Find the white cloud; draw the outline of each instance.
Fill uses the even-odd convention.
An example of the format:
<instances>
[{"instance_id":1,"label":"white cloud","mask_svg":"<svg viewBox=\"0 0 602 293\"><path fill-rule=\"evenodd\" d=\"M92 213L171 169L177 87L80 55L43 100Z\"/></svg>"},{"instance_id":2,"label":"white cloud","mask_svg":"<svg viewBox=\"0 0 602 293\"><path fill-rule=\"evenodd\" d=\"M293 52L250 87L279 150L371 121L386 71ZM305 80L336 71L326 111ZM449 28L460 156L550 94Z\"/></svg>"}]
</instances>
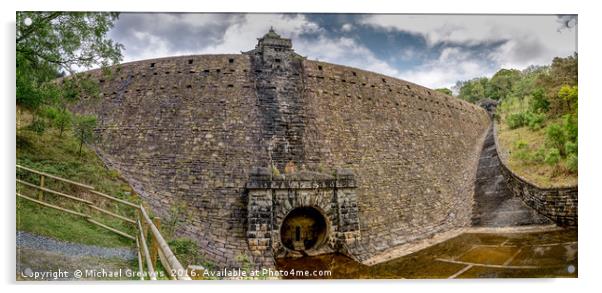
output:
<instances>
[{"instance_id":1,"label":"white cloud","mask_svg":"<svg viewBox=\"0 0 602 293\"><path fill-rule=\"evenodd\" d=\"M277 15L248 14L239 22L233 24L226 29L222 42L208 47L202 50L202 54L215 53L239 53L243 51L252 49L257 42L257 38L265 34L272 25L279 34L286 38L292 38L296 52L311 59L317 59L323 61L350 66L394 76L399 76L399 71L384 61L380 60L369 49L350 38L342 37L329 38L317 24L308 20L304 15L287 16ZM299 36L305 33L312 33L316 37L308 38L300 38Z\"/></svg>"},{"instance_id":2,"label":"white cloud","mask_svg":"<svg viewBox=\"0 0 602 293\"><path fill-rule=\"evenodd\" d=\"M484 60L476 58L461 47L449 47L442 50L438 58L427 62L417 68L401 72L399 76L403 79L414 82L421 85L432 88L438 88L445 87L450 88L459 80L465 80L480 76L492 75L495 69L489 67Z\"/></svg>"},{"instance_id":3,"label":"white cloud","mask_svg":"<svg viewBox=\"0 0 602 293\"><path fill-rule=\"evenodd\" d=\"M269 29L272 25L276 29L279 34L288 38L295 38L304 33L315 33L320 31L319 26L312 22L308 21L304 15L296 15L292 16L288 15L270 14L245 14L241 20L230 25L225 32L222 41L204 48L200 53L202 54L217 53L239 53L242 51L251 50L257 41L257 38L263 36Z\"/></svg>"},{"instance_id":4,"label":"white cloud","mask_svg":"<svg viewBox=\"0 0 602 293\"><path fill-rule=\"evenodd\" d=\"M398 76L400 71L377 57L369 49L350 38L343 37L335 38L329 38L322 35L318 38L310 41L306 40L300 40L297 45L297 52L302 55L306 56L310 59L314 59L327 62L349 66L393 76Z\"/></svg>"},{"instance_id":5,"label":"white cloud","mask_svg":"<svg viewBox=\"0 0 602 293\"><path fill-rule=\"evenodd\" d=\"M561 24L556 15L371 15L363 18L359 23L381 29L402 31L422 36L430 47L440 44L452 44L475 45L499 42L504 44L488 55L491 59L503 67L515 67L520 69L532 64L549 64L553 57L570 55L577 50L576 45L576 30L559 30Z\"/></svg>"},{"instance_id":6,"label":"white cloud","mask_svg":"<svg viewBox=\"0 0 602 293\"><path fill-rule=\"evenodd\" d=\"M349 32L350 31L354 28L352 24L348 23L346 23L341 26L341 31L345 32Z\"/></svg>"},{"instance_id":7,"label":"white cloud","mask_svg":"<svg viewBox=\"0 0 602 293\"><path fill-rule=\"evenodd\" d=\"M125 61L191 54L210 54L237 53L253 49L258 37L264 35L272 25L282 37L293 38L293 46L298 53L309 58L360 68L400 78L432 88L453 86L456 81L469 79L480 76L489 76L501 67L522 69L530 65L549 64L554 56L570 56L575 49L575 29L559 29L562 23L556 16L448 15L378 15L358 16L358 21L340 24L340 29L329 32L302 14L126 14L118 23L117 41L126 43ZM403 46L395 48L398 53L387 56L377 55L359 40L342 36L341 32L362 29L357 26L365 26L387 31L402 31L423 37L427 43L427 47ZM404 66L406 62L413 64L411 70ZM437 58L428 57L438 52Z\"/></svg>"}]
</instances>

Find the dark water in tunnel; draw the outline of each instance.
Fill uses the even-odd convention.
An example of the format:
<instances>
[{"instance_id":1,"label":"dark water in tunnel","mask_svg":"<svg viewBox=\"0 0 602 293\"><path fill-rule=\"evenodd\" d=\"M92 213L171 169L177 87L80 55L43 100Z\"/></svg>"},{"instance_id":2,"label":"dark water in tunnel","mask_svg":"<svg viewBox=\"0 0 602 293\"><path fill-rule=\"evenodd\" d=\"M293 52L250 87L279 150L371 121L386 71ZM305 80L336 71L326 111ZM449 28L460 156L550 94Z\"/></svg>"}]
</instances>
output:
<instances>
[{"instance_id":1,"label":"dark water in tunnel","mask_svg":"<svg viewBox=\"0 0 602 293\"><path fill-rule=\"evenodd\" d=\"M341 254L333 254L293 259L287 258L277 259L277 269L290 273L282 276L286 279L397 279L408 278L412 279L433 278L523 278L548 277L577 277L577 230L560 230L551 232L496 234L483 234L467 233L415 253L372 266L363 265ZM291 270L308 271L309 277L291 276ZM323 271L322 275L313 276L314 272L318 272Z\"/></svg>"}]
</instances>

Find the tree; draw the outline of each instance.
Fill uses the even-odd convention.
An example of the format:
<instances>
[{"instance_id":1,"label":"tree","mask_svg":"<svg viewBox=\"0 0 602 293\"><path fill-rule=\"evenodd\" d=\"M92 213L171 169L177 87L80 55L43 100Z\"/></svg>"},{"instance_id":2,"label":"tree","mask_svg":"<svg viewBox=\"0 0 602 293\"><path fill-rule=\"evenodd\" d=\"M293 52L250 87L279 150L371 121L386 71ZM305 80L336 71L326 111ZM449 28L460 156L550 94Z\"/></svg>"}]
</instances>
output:
<instances>
[{"instance_id":1,"label":"tree","mask_svg":"<svg viewBox=\"0 0 602 293\"><path fill-rule=\"evenodd\" d=\"M61 89L57 84L50 81L67 73L74 75L77 69L88 68L95 66L106 66L120 62L122 45L111 41L106 35L118 17L118 13L100 12L17 12L16 31L16 99L17 105L31 111L34 115L41 105L55 101L61 94Z\"/></svg>"},{"instance_id":2,"label":"tree","mask_svg":"<svg viewBox=\"0 0 602 293\"><path fill-rule=\"evenodd\" d=\"M459 81L455 86L458 90L459 93L458 96L460 98L473 103L484 98L486 98L485 91L488 83L488 79L484 77L480 78L476 78L471 80L465 81Z\"/></svg>"},{"instance_id":3,"label":"tree","mask_svg":"<svg viewBox=\"0 0 602 293\"><path fill-rule=\"evenodd\" d=\"M79 148L78 152L81 157L82 147L84 143L90 143L94 137L93 131L96 125L96 117L91 115L83 115L79 116L74 116L74 133L77 138L79 142Z\"/></svg>"},{"instance_id":4,"label":"tree","mask_svg":"<svg viewBox=\"0 0 602 293\"><path fill-rule=\"evenodd\" d=\"M565 101L569 110L570 111L575 110L577 109L578 99L578 88L577 86L573 86L563 85L565 86L561 87L558 93L558 97L564 101Z\"/></svg>"},{"instance_id":5,"label":"tree","mask_svg":"<svg viewBox=\"0 0 602 293\"><path fill-rule=\"evenodd\" d=\"M487 84L486 91L487 97L496 100L500 100L504 99L512 92L514 84L520 79L520 71L513 69L501 69L491 78Z\"/></svg>"},{"instance_id":6,"label":"tree","mask_svg":"<svg viewBox=\"0 0 602 293\"><path fill-rule=\"evenodd\" d=\"M447 95L453 95L452 91L450 89L446 88L437 88L439 89L434 89L437 91Z\"/></svg>"},{"instance_id":7,"label":"tree","mask_svg":"<svg viewBox=\"0 0 602 293\"><path fill-rule=\"evenodd\" d=\"M62 108L57 111L56 115L53 120L53 124L58 130L59 128L59 137L62 137L64 131L71 125L72 121L71 113L69 113L66 109Z\"/></svg>"},{"instance_id":8,"label":"tree","mask_svg":"<svg viewBox=\"0 0 602 293\"><path fill-rule=\"evenodd\" d=\"M553 116L559 116L572 111L571 104L566 100L559 96L560 91L563 86L577 86L578 80L578 57L576 53L574 55L563 58L558 57L554 58L552 64L547 72L539 76L537 80L537 85L545 90L546 96L550 102L550 111Z\"/></svg>"}]
</instances>

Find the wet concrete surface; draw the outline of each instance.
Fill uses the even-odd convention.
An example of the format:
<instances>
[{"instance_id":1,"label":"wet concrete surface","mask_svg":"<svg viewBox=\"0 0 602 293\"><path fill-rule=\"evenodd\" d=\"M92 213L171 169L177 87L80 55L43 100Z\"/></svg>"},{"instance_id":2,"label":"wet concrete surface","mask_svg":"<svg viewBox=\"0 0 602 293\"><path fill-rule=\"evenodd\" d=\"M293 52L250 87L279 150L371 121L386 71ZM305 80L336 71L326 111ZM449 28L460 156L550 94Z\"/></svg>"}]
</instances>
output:
<instances>
[{"instance_id":1,"label":"wet concrete surface","mask_svg":"<svg viewBox=\"0 0 602 293\"><path fill-rule=\"evenodd\" d=\"M283 275L285 279L398 279L406 278L413 279L431 278L435 279L446 278L532 278L577 277L577 230L558 230L549 232L494 234L467 233L436 245L406 256L372 266L366 266L340 254L334 254L294 259L277 259L277 269L282 271L301 270L308 270L310 277L295 277ZM327 270L331 272L329 276L311 276L312 271Z\"/></svg>"}]
</instances>

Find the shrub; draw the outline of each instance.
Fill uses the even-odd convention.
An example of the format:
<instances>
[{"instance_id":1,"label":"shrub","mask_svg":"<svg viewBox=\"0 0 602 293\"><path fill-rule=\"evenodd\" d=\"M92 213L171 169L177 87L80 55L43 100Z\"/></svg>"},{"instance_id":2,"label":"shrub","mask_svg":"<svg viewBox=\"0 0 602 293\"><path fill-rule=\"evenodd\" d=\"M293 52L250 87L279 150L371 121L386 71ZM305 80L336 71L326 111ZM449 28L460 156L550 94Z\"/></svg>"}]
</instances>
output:
<instances>
[{"instance_id":1,"label":"shrub","mask_svg":"<svg viewBox=\"0 0 602 293\"><path fill-rule=\"evenodd\" d=\"M528 128L533 131L542 128L543 126L544 121L546 117L545 114L542 113L526 112L525 115L526 124L530 127Z\"/></svg>"},{"instance_id":2,"label":"shrub","mask_svg":"<svg viewBox=\"0 0 602 293\"><path fill-rule=\"evenodd\" d=\"M578 137L578 125L577 116L574 114L567 114L563 116L563 126L566 136L567 140L576 142Z\"/></svg>"},{"instance_id":3,"label":"shrub","mask_svg":"<svg viewBox=\"0 0 602 293\"><path fill-rule=\"evenodd\" d=\"M546 99L544 91L541 89L536 89L532 94L529 104L531 111L536 113L541 112L546 112L549 110L550 102Z\"/></svg>"},{"instance_id":4,"label":"shrub","mask_svg":"<svg viewBox=\"0 0 602 293\"><path fill-rule=\"evenodd\" d=\"M537 163L541 163L545 162L546 152L545 148L541 147L532 155L532 158L533 162Z\"/></svg>"},{"instance_id":5,"label":"shrub","mask_svg":"<svg viewBox=\"0 0 602 293\"><path fill-rule=\"evenodd\" d=\"M562 126L556 123L549 125L546 130L546 142L549 146L557 149L558 150L564 150L564 146L566 141L566 137Z\"/></svg>"},{"instance_id":6,"label":"shrub","mask_svg":"<svg viewBox=\"0 0 602 293\"><path fill-rule=\"evenodd\" d=\"M577 154L578 152L578 146L576 142L567 141L565 144L564 149L565 147L565 153L569 156L573 154Z\"/></svg>"},{"instance_id":7,"label":"shrub","mask_svg":"<svg viewBox=\"0 0 602 293\"><path fill-rule=\"evenodd\" d=\"M46 130L46 124L43 120L39 119L35 119L31 124L27 126L27 130L28 129L40 135Z\"/></svg>"},{"instance_id":8,"label":"shrub","mask_svg":"<svg viewBox=\"0 0 602 293\"><path fill-rule=\"evenodd\" d=\"M573 173L579 172L578 171L578 158L577 154L570 154L567 158L566 164L565 165L568 170Z\"/></svg>"},{"instance_id":9,"label":"shrub","mask_svg":"<svg viewBox=\"0 0 602 293\"><path fill-rule=\"evenodd\" d=\"M561 156L560 155L560 151L556 148L551 148L547 153L545 159L545 163L551 166L557 165L560 160Z\"/></svg>"},{"instance_id":10,"label":"shrub","mask_svg":"<svg viewBox=\"0 0 602 293\"><path fill-rule=\"evenodd\" d=\"M524 111L519 113L515 113L509 114L506 118L506 122L509 128L511 129L515 129L526 125L528 123L527 122Z\"/></svg>"},{"instance_id":11,"label":"shrub","mask_svg":"<svg viewBox=\"0 0 602 293\"><path fill-rule=\"evenodd\" d=\"M169 246L173 252L177 259L181 261L183 266L186 267L189 265L199 264L200 259L200 255L198 247L196 243L192 239L186 238L178 238L172 240L168 242Z\"/></svg>"}]
</instances>

